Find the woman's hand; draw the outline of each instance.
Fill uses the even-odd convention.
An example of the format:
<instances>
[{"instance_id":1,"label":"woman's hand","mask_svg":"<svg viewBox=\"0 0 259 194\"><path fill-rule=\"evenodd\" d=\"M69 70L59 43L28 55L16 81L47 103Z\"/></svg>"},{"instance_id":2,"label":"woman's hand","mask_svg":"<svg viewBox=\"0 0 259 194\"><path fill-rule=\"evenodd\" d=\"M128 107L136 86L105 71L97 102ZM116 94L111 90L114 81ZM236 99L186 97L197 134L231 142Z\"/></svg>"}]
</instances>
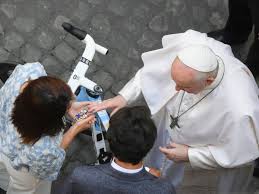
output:
<instances>
[{"instance_id":1,"label":"woman's hand","mask_svg":"<svg viewBox=\"0 0 259 194\"><path fill-rule=\"evenodd\" d=\"M121 108L127 105L127 101L120 95L119 95L109 99L102 101L104 102L99 103L95 102L88 102L87 108L88 106L88 111L92 113L98 112L98 111L110 108L112 109L111 115L112 115Z\"/></svg>"},{"instance_id":2,"label":"woman's hand","mask_svg":"<svg viewBox=\"0 0 259 194\"><path fill-rule=\"evenodd\" d=\"M73 101L72 100L71 105L69 108L67 112L68 114L71 118L75 118L75 115L79 113L83 108L87 108L87 105L90 103L87 101L81 102Z\"/></svg>"},{"instance_id":3,"label":"woman's hand","mask_svg":"<svg viewBox=\"0 0 259 194\"><path fill-rule=\"evenodd\" d=\"M85 118L77 121L74 125L72 125L69 129L63 136L63 138L60 147L64 149L66 149L70 144L78 133L82 132L82 131L87 129L91 127L91 126L95 121L95 117L92 113L91 115L89 115Z\"/></svg>"},{"instance_id":4,"label":"woman's hand","mask_svg":"<svg viewBox=\"0 0 259 194\"><path fill-rule=\"evenodd\" d=\"M84 119L83 119L76 121L74 125L73 125L75 130L76 130L77 133L79 133L85 130L90 128L95 121L95 115L93 114L89 114L91 115L86 115L88 116Z\"/></svg>"}]
</instances>

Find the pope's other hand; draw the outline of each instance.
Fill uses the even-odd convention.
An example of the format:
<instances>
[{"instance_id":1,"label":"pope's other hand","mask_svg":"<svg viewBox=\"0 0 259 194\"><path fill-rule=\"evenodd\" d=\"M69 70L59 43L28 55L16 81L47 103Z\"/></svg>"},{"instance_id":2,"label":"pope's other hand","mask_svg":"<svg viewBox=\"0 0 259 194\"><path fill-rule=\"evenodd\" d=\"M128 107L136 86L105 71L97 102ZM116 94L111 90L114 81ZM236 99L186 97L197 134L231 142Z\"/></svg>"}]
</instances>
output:
<instances>
[{"instance_id":1,"label":"pope's other hand","mask_svg":"<svg viewBox=\"0 0 259 194\"><path fill-rule=\"evenodd\" d=\"M159 147L160 151L165 154L165 155L167 158L176 162L187 162L189 161L188 152L189 146L181 144L174 143L170 143L169 146L165 147Z\"/></svg>"}]
</instances>

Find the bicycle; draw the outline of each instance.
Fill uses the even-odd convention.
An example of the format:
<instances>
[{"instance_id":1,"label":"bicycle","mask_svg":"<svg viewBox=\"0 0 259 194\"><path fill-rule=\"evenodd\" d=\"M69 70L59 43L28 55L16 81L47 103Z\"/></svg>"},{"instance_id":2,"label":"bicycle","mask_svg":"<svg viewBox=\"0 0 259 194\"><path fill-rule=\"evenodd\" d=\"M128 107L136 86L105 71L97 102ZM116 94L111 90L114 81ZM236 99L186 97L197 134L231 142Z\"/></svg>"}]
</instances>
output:
<instances>
[{"instance_id":1,"label":"bicycle","mask_svg":"<svg viewBox=\"0 0 259 194\"><path fill-rule=\"evenodd\" d=\"M72 74L69 79L68 84L71 88L73 93L76 95L77 101L90 101L101 102L102 100L103 91L102 87L85 77L88 68L93 58L96 51L104 55L107 55L108 49L96 43L92 37L85 31L75 27L68 23L64 22L62 26L66 31L74 36L86 44L86 46L81 58L77 64ZM111 154L107 151L105 143L105 135L108 128L109 122L109 117L108 113L104 110L103 110L96 113L96 121L92 128L92 138L94 142L97 158L97 164L101 164L108 163L111 159Z\"/></svg>"}]
</instances>

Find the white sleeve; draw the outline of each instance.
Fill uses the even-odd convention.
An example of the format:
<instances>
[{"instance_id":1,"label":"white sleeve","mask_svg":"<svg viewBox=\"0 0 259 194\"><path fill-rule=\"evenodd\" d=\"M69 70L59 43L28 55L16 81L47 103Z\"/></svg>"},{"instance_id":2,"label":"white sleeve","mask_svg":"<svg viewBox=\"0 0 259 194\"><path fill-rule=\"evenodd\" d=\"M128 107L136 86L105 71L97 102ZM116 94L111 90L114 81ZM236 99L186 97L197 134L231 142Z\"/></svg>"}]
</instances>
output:
<instances>
[{"instance_id":1,"label":"white sleeve","mask_svg":"<svg viewBox=\"0 0 259 194\"><path fill-rule=\"evenodd\" d=\"M133 102L140 96L141 92L140 76L142 69L140 69L132 79L119 91L119 94L124 97L127 102L127 104L131 104Z\"/></svg>"},{"instance_id":2,"label":"white sleeve","mask_svg":"<svg viewBox=\"0 0 259 194\"><path fill-rule=\"evenodd\" d=\"M195 169L195 168L208 169L210 170L221 167L217 164L217 163L210 151L208 147L203 147L191 148L191 146L188 150L188 155L191 166Z\"/></svg>"}]
</instances>

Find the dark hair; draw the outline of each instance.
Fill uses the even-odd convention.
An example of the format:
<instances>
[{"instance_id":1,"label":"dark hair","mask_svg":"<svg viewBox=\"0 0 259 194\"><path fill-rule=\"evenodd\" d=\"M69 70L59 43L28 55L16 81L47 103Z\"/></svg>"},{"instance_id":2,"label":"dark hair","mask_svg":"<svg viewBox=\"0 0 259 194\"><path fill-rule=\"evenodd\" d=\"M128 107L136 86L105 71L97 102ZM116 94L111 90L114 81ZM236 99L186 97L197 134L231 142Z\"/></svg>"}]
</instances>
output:
<instances>
[{"instance_id":1,"label":"dark hair","mask_svg":"<svg viewBox=\"0 0 259 194\"><path fill-rule=\"evenodd\" d=\"M19 94L14 103L14 106L11 117L12 122L21 136L23 143L28 144L33 144L37 141L44 135L55 136L64 127L63 116L65 115L66 111L70 105L70 101L72 100L73 96L72 92L69 86L63 81L57 78L52 77L48 76L44 76L37 79L30 81L23 91Z\"/></svg>"},{"instance_id":2,"label":"dark hair","mask_svg":"<svg viewBox=\"0 0 259 194\"><path fill-rule=\"evenodd\" d=\"M137 106L133 107L125 107L121 109L112 116L110 120L110 124L109 128L107 132L107 137L111 150L115 157L124 162L135 164L139 163L146 155L152 147L156 138L157 134L156 128L150 116L148 109L143 106Z\"/></svg>"}]
</instances>

